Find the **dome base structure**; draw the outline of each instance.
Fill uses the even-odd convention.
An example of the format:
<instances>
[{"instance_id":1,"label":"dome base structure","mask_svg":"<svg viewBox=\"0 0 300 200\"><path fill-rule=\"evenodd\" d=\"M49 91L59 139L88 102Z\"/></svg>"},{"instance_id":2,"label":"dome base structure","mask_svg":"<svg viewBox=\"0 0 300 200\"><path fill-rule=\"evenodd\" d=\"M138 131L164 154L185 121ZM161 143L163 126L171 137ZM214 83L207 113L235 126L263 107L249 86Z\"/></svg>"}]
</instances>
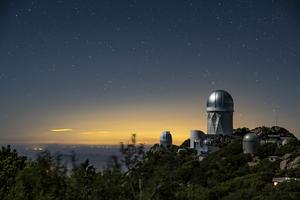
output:
<instances>
[{"instance_id":1,"label":"dome base structure","mask_svg":"<svg viewBox=\"0 0 300 200\"><path fill-rule=\"evenodd\" d=\"M231 135L233 132L233 114L229 112L208 112L208 126L207 124L208 129L207 134L212 135Z\"/></svg>"}]
</instances>

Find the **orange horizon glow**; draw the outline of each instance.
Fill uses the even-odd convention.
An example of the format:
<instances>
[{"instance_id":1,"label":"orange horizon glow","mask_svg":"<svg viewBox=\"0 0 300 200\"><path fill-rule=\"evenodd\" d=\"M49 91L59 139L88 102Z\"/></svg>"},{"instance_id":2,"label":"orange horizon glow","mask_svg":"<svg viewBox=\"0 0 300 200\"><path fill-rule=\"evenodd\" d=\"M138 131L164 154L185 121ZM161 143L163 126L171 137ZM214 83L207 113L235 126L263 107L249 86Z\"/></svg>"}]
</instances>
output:
<instances>
[{"instance_id":1,"label":"orange horizon glow","mask_svg":"<svg viewBox=\"0 0 300 200\"><path fill-rule=\"evenodd\" d=\"M95 145L117 145L121 142L125 143L130 142L131 134L136 133L138 143L149 144L159 143L159 138L161 133L166 130L170 131L172 135L174 144L179 145L183 143L189 136L191 130L201 130L206 133L207 127L207 115L205 110L205 106L198 106L206 104L202 102L182 102L162 104L150 104L134 105L123 107L115 107L108 109L101 109L71 110L65 114L57 115L48 118L40 127L35 124L23 135L16 136L16 137L7 139L7 141L14 141L14 143L43 143ZM259 112L253 110L250 103L248 107L240 105L236 106L234 114L234 128L243 127L254 128L260 126L270 126L274 125L271 117L272 111L268 112L262 110ZM280 125L287 128L290 125L283 121ZM288 129L293 133L294 129Z\"/></svg>"}]
</instances>

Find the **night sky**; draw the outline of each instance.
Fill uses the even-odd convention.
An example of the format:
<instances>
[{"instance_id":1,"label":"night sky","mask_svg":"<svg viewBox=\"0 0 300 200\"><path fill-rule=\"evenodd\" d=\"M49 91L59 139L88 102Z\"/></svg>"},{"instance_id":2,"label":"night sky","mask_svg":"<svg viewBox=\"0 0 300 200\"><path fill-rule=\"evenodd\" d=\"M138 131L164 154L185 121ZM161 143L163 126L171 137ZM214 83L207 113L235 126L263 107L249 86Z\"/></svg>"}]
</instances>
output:
<instances>
[{"instance_id":1,"label":"night sky","mask_svg":"<svg viewBox=\"0 0 300 200\"><path fill-rule=\"evenodd\" d=\"M207 0L118 0L75 0L71 1L2 0L0 6L0 143L36 142L53 143L115 144L130 138L130 133L136 133L140 142L151 143L157 142L160 134L164 130L170 130L177 145L188 137L190 129L199 129L206 132L206 99L214 89L226 89L233 97L235 102L234 127L243 127L272 126L277 124L286 128L300 138L300 1L278 0L225 0L221 1Z\"/></svg>"}]
</instances>

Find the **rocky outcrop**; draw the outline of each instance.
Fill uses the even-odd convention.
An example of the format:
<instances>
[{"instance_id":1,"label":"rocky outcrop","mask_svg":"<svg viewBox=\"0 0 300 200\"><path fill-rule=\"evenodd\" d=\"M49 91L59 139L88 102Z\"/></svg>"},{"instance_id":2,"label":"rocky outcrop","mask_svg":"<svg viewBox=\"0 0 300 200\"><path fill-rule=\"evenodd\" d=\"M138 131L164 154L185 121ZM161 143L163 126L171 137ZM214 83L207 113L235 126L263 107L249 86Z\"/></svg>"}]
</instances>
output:
<instances>
[{"instance_id":1,"label":"rocky outcrop","mask_svg":"<svg viewBox=\"0 0 300 200\"><path fill-rule=\"evenodd\" d=\"M288 160L282 160L280 163L280 168L281 170L285 170L287 167Z\"/></svg>"},{"instance_id":2,"label":"rocky outcrop","mask_svg":"<svg viewBox=\"0 0 300 200\"><path fill-rule=\"evenodd\" d=\"M288 169L294 169L299 167L300 165L300 156L299 156L295 158L292 162L288 163L287 168Z\"/></svg>"},{"instance_id":3,"label":"rocky outcrop","mask_svg":"<svg viewBox=\"0 0 300 200\"><path fill-rule=\"evenodd\" d=\"M294 158L291 158L291 154L286 154L282 157L282 161L280 163L280 169L283 170L287 170L294 169L300 167L300 155Z\"/></svg>"}]
</instances>

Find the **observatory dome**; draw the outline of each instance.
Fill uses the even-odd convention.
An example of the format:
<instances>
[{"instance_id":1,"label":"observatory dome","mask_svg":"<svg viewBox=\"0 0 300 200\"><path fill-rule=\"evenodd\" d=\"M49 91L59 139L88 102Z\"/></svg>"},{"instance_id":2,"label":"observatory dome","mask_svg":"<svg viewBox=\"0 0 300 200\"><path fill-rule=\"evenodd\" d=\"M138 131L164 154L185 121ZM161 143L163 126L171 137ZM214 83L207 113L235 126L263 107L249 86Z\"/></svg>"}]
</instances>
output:
<instances>
[{"instance_id":1,"label":"observatory dome","mask_svg":"<svg viewBox=\"0 0 300 200\"><path fill-rule=\"evenodd\" d=\"M259 144L259 140L257 135L254 133L250 133L246 134L243 138L243 151L246 155L248 153L252 154L256 153L257 148Z\"/></svg>"},{"instance_id":2,"label":"observatory dome","mask_svg":"<svg viewBox=\"0 0 300 200\"><path fill-rule=\"evenodd\" d=\"M257 142L258 140L258 136L254 133L249 133L247 134L243 137L243 141L246 142Z\"/></svg>"},{"instance_id":3,"label":"observatory dome","mask_svg":"<svg viewBox=\"0 0 300 200\"><path fill-rule=\"evenodd\" d=\"M203 139L205 137L205 133L199 130L191 130L190 133L190 138L199 139Z\"/></svg>"},{"instance_id":4,"label":"observatory dome","mask_svg":"<svg viewBox=\"0 0 300 200\"><path fill-rule=\"evenodd\" d=\"M194 148L199 144L200 144L202 140L204 140L206 136L205 137L205 133L199 130L191 130L190 135L190 148Z\"/></svg>"},{"instance_id":5,"label":"observatory dome","mask_svg":"<svg viewBox=\"0 0 300 200\"><path fill-rule=\"evenodd\" d=\"M219 111L223 112L225 111L229 111L233 112L234 110L234 104L232 96L227 92L223 90L216 90L210 95L207 101L207 111L210 112Z\"/></svg>"},{"instance_id":6,"label":"observatory dome","mask_svg":"<svg viewBox=\"0 0 300 200\"><path fill-rule=\"evenodd\" d=\"M168 146L172 145L172 136L170 132L169 131L166 131L162 132L162 133L160 137L160 144L164 146Z\"/></svg>"}]
</instances>

